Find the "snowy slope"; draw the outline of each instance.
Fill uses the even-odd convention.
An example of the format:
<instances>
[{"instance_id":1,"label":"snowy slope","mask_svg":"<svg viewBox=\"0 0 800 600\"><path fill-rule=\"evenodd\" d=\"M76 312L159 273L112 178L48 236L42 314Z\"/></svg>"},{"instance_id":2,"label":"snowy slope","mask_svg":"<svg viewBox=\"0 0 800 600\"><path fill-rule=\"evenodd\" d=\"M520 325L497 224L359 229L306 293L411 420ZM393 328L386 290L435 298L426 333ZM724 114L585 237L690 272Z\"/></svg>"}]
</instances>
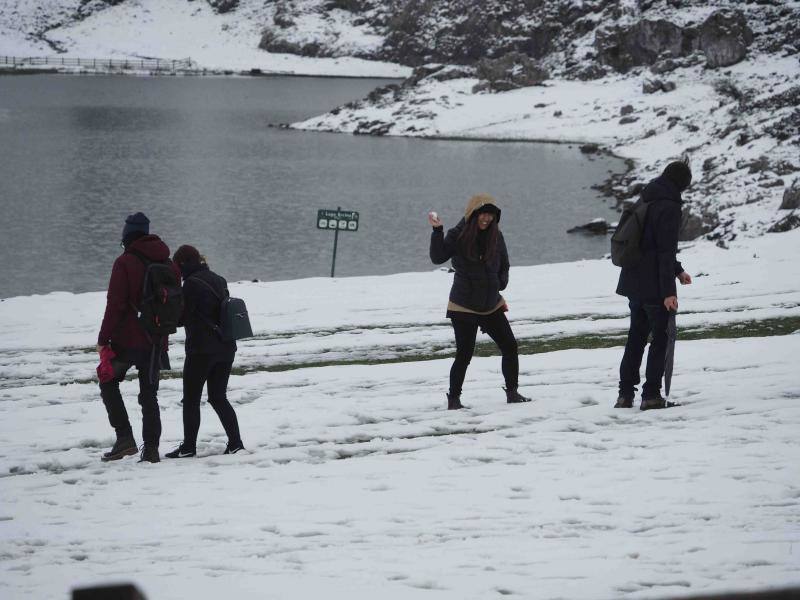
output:
<instances>
[{"instance_id":1,"label":"snowy slope","mask_svg":"<svg viewBox=\"0 0 800 600\"><path fill-rule=\"evenodd\" d=\"M221 457L226 439L212 411L204 404L198 458L141 465L132 458L104 465L98 455L114 441L91 373L97 358L90 350L102 310L100 294L53 294L0 301L0 497L0 597L19 599L63 596L71 586L132 579L153 599L278 598L481 598L510 595L528 598L646 598L800 584L800 480L798 335L678 342L673 396L684 407L650 412L612 409L621 348L569 350L521 356L521 386L536 401L524 406L505 405L498 357L475 358L468 372L463 401L472 408L454 414L443 409L449 360L327 366L232 376L229 396L238 411L247 453ZM359 361L409 345L453 344L442 316L451 274L437 273L236 285L233 290L247 299L259 337L243 343L237 361L292 363L288 355L303 355L312 364L334 349ZM696 282L681 291L680 327L766 318L799 318L798 267L792 257L800 232L769 235L723 250L701 243L680 253ZM512 324L520 335L618 332L624 327L624 299L612 296L614 270L603 260L512 269L509 292ZM181 379L167 378L161 383L162 454L181 438ZM137 436L141 427L134 381L122 385ZM182 354L172 342L173 361Z\"/></svg>"},{"instance_id":2,"label":"snowy slope","mask_svg":"<svg viewBox=\"0 0 800 600\"><path fill-rule=\"evenodd\" d=\"M158 58L168 60L191 59L197 68L216 70L239 70L260 69L265 72L351 76L403 77L411 73L408 67L342 56L335 58L307 58L286 54L271 54L257 48L264 25L273 17L274 5L258 0L243 0L236 11L219 15L204 1L191 2L174 0L128 0L118 5L99 8L85 17L77 12L78 0L49 0L37 3L23 3L26 8L18 8L16 0L0 0L0 55L23 56L55 56L52 47L31 33L46 33L46 39L61 50L58 57L91 58ZM342 38L343 50L353 49L353 39L361 39L361 30L350 31L345 23L339 23L338 37ZM311 28L320 26L309 22Z\"/></svg>"}]
</instances>

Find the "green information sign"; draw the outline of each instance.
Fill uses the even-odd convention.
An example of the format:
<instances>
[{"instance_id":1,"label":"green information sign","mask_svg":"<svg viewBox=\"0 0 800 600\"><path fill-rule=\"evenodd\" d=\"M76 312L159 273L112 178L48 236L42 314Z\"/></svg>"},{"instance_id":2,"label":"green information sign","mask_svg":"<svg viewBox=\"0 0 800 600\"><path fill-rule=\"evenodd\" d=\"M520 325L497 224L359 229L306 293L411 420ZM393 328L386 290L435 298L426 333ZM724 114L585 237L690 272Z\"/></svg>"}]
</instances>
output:
<instances>
[{"instance_id":1,"label":"green information sign","mask_svg":"<svg viewBox=\"0 0 800 600\"><path fill-rule=\"evenodd\" d=\"M339 231L350 231L354 232L358 230L359 218L359 213L355 211L344 211L338 206L336 210L328 209L318 209L317 224L317 229L330 230L334 230L334 241L331 271L331 277L334 277L338 238Z\"/></svg>"},{"instance_id":2,"label":"green information sign","mask_svg":"<svg viewBox=\"0 0 800 600\"><path fill-rule=\"evenodd\" d=\"M341 231L358 231L359 213L355 211L350 211L323 209L318 209L317 226L318 229L325 229Z\"/></svg>"}]
</instances>

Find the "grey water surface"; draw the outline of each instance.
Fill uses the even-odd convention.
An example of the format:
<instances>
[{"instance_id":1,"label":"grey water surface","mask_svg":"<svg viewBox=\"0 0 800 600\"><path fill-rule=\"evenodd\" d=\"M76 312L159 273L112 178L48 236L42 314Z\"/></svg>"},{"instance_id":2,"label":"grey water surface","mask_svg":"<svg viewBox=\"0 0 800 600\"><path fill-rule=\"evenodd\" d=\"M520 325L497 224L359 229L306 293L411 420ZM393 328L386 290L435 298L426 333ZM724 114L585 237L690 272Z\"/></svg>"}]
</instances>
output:
<instances>
[{"instance_id":1,"label":"grey water surface","mask_svg":"<svg viewBox=\"0 0 800 600\"><path fill-rule=\"evenodd\" d=\"M246 279L275 280L330 275L333 233L316 229L316 210L341 208L360 212L359 231L339 234L336 276L373 275L429 270L427 211L436 209L447 226L456 224L470 195L484 191L495 196L503 211L501 223L513 266L596 258L607 251L608 238L565 234L567 228L601 216L614 221L618 214L588 186L624 168L621 161L607 157L586 157L574 145L383 138L287 130L269 125L300 121L362 96L385 80L314 78L196 78L33 75L0 78L0 205L3 214L0 241L0 298L61 290L75 292L105 290L126 214L143 210L151 220L151 232L160 235L173 251L183 242L197 246L216 270L230 281Z\"/></svg>"}]
</instances>

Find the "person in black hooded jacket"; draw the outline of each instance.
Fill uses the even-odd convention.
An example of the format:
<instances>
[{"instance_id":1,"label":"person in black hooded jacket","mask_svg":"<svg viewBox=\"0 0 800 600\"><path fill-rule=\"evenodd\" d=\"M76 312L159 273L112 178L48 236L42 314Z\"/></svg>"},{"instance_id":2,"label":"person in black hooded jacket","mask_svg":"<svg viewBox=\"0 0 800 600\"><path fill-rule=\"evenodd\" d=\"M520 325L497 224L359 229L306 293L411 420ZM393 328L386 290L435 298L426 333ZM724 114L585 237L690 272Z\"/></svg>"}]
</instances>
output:
<instances>
[{"instance_id":1,"label":"person in black hooded jacket","mask_svg":"<svg viewBox=\"0 0 800 600\"><path fill-rule=\"evenodd\" d=\"M676 258L681 218L682 192L689 187L693 175L686 162L676 161L668 165L660 176L649 182L642 192L642 201L650 204L647 211L640 245L642 257L638 265L621 269L616 293L628 298L630 313L630 326L624 353L620 367L619 395L614 408L631 408L636 392L636 387L640 382L639 371L648 337L652 336L646 366L646 379L642 391L641 410L664 408L668 405L660 393L665 366L665 356L667 344L667 324L669 311L677 311L678 305L675 279L683 285L691 283L691 277Z\"/></svg>"},{"instance_id":2,"label":"person in black hooded jacket","mask_svg":"<svg viewBox=\"0 0 800 600\"><path fill-rule=\"evenodd\" d=\"M517 343L505 314L507 305L500 292L508 285L509 265L507 249L498 225L501 212L491 196L480 193L469 200L463 219L445 235L442 223L433 211L427 216L433 229L430 245L430 257L433 263L441 264L451 259L455 274L450 293L446 316L451 319L456 339L456 356L450 372L450 387L447 397L449 410L464 408L460 400L467 367L473 355L478 327L490 336L502 352L502 370L506 385L505 390L508 403L529 402L530 398L523 397L518 391L518 374L519 368Z\"/></svg>"},{"instance_id":3,"label":"person in black hooded jacket","mask_svg":"<svg viewBox=\"0 0 800 600\"><path fill-rule=\"evenodd\" d=\"M200 424L200 404L203 387L207 384L208 401L219 417L228 438L225 454L232 454L244 449L241 439L236 413L227 398L227 386L237 348L236 341L223 341L215 329L219 322L221 300L229 296L226 280L210 270L196 248L184 244L174 253L173 262L181 269L185 307L182 321L186 333L185 348L186 353L183 372L183 415L184 435L182 443L173 451L165 454L166 458L184 458L196 455L196 442Z\"/></svg>"}]
</instances>

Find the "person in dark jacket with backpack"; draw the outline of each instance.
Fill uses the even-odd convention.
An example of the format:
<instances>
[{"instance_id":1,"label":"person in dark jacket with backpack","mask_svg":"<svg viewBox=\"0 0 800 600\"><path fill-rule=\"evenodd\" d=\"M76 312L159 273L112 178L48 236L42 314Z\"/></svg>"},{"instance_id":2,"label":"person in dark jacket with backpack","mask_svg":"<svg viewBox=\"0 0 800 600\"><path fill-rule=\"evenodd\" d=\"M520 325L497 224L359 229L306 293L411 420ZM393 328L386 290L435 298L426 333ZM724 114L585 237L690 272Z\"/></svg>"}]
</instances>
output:
<instances>
[{"instance_id":1,"label":"person in dark jacket with backpack","mask_svg":"<svg viewBox=\"0 0 800 600\"><path fill-rule=\"evenodd\" d=\"M636 265L621 268L616 294L628 297L630 312L630 326L624 353L620 367L619 395L614 408L631 408L640 379L639 372L648 337L652 336L646 366L646 378L642 391L641 410L665 408L667 404L660 391L665 367L665 356L667 345L667 323L670 311L677 311L678 304L675 280L685 285L691 283L691 278L677 259L678 239L681 220L682 192L689 187L693 175L686 162L678 161L669 164L660 176L651 181L642 192L642 201L648 205L640 242L641 257Z\"/></svg>"},{"instance_id":2,"label":"person in dark jacket with backpack","mask_svg":"<svg viewBox=\"0 0 800 600\"><path fill-rule=\"evenodd\" d=\"M508 285L509 263L507 249L498 225L501 211L491 196L480 193L469 200L463 219L445 235L442 222L434 211L427 216L433 228L430 245L430 258L435 265L451 260L455 274L450 293L446 316L451 319L456 339L456 357L450 371L450 387L447 396L449 410L464 408L460 400L467 367L473 355L478 327L490 336L502 352L502 370L506 385L506 398L508 403L530 402L530 398L523 397L518 391L518 374L519 370L517 342L505 315L507 304L500 293Z\"/></svg>"},{"instance_id":3,"label":"person in dark jacket with backpack","mask_svg":"<svg viewBox=\"0 0 800 600\"><path fill-rule=\"evenodd\" d=\"M122 244L124 251L114 262L107 293L107 303L97 342L97 351L103 356L110 353L113 378L100 383L101 396L108 414L109 421L116 434L116 440L111 450L103 454L102 461L117 460L137 452L137 446L119 387L129 369L134 365L138 371L139 391L138 400L142 410L142 434L144 443L140 461L159 462L159 444L161 425L157 394L159 368L170 369L167 354L167 335L155 340L145 329L138 317L142 305L143 287L148 263L168 263L176 286L180 280L180 273L169 261L170 250L159 237L149 234L149 220L142 212L127 216L122 234Z\"/></svg>"},{"instance_id":4,"label":"person in dark jacket with backpack","mask_svg":"<svg viewBox=\"0 0 800 600\"><path fill-rule=\"evenodd\" d=\"M219 417L228 438L225 454L232 454L244 449L240 434L236 413L227 398L227 386L237 348L235 340L224 342L219 333L221 301L229 295L226 280L209 269L208 265L195 247L183 244L174 254L173 261L179 267L183 277L183 288L185 304L183 320L186 335L185 346L185 360L183 372L183 414L184 436L180 445L174 451L164 454L168 458L188 458L196 455L196 444L200 423L200 405L203 387L207 385L208 401Z\"/></svg>"}]
</instances>

